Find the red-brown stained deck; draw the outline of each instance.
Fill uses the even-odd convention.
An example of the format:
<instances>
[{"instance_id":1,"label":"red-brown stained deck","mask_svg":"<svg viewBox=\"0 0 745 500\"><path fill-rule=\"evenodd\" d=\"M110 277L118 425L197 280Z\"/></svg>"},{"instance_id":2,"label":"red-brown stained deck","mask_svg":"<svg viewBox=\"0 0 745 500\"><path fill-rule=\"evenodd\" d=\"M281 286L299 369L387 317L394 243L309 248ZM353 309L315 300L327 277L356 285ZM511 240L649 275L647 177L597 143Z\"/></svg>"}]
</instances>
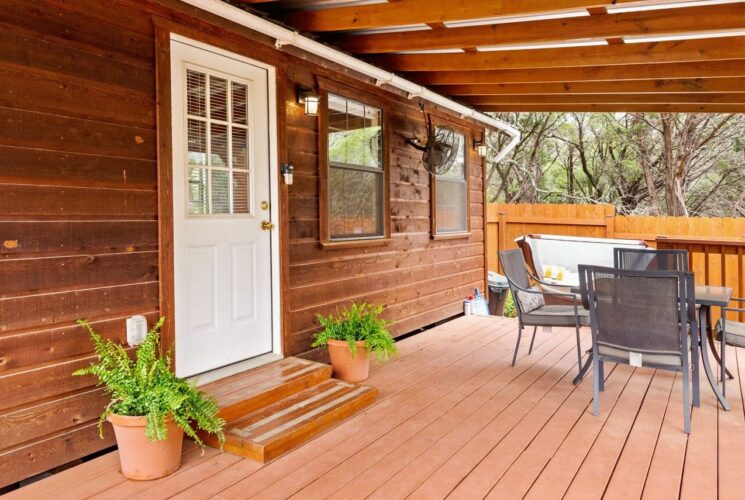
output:
<instances>
[{"instance_id":1,"label":"red-brown stained deck","mask_svg":"<svg viewBox=\"0 0 745 500\"><path fill-rule=\"evenodd\" d=\"M377 498L621 498L742 498L739 478L745 468L745 418L741 381L745 376L745 351L729 348L729 367L737 378L728 382L727 395L733 409L727 413L718 408L707 384L702 380L702 407L693 409L691 437L682 432L681 377L670 372L606 365L606 390L601 395L600 416L592 416L590 377L577 387L570 384L576 369L573 329L554 329L552 333L539 332L533 353L527 356L527 334L516 367L509 366L517 328L515 319L464 317L400 342L398 359L374 368L368 384L380 390L377 402L370 408L286 455L264 465L211 449L202 454L192 444L185 447L183 467L170 477L150 482L129 482L119 474L116 453L109 454L14 492L10 497L27 498L73 497L128 498ZM584 331L583 343L589 345L589 331Z\"/></svg>"}]
</instances>

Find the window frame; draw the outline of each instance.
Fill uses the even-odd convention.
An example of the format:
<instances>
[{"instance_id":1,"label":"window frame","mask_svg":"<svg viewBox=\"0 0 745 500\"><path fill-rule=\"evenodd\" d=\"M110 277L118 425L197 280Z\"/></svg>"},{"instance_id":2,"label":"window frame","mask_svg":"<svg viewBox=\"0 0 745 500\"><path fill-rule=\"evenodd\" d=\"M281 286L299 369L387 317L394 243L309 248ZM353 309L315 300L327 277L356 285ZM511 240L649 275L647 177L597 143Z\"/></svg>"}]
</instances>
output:
<instances>
[{"instance_id":1,"label":"window frame","mask_svg":"<svg viewBox=\"0 0 745 500\"><path fill-rule=\"evenodd\" d=\"M318 85L321 102L319 108L318 120L319 182L319 240L322 247L330 249L337 248L362 247L388 244L391 240L390 188L389 137L390 131L389 110L384 99L366 91L329 80L318 78ZM330 234L329 197L329 181L331 168L328 157L328 93L380 109L382 116L382 202L381 212L383 235L367 236L356 238L332 239Z\"/></svg>"},{"instance_id":2,"label":"window frame","mask_svg":"<svg viewBox=\"0 0 745 500\"><path fill-rule=\"evenodd\" d=\"M466 217L466 227L464 231L446 232L439 232L437 226L437 175L430 173L430 198L431 220L431 239L436 240L467 238L472 235L470 206L471 198L470 192L471 186L471 170L470 166L472 150L469 146L471 143L471 132L467 128L442 119L433 119L432 123L434 127L443 126L447 126L452 128L458 133L463 135L464 139L464 172L466 191L465 203Z\"/></svg>"}]
</instances>

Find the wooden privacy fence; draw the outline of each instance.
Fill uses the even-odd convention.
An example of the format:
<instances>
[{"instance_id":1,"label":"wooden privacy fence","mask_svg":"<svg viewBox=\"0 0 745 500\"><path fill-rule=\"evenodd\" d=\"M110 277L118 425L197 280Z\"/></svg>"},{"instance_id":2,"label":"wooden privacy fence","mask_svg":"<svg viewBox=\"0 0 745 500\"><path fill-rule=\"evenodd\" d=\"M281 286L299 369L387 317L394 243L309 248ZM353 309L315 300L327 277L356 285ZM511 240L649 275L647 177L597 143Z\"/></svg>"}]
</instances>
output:
<instances>
[{"instance_id":1,"label":"wooden privacy fence","mask_svg":"<svg viewBox=\"0 0 745 500\"><path fill-rule=\"evenodd\" d=\"M651 246L657 248L676 248L689 250L690 268L695 274L697 284L725 285L733 288L735 297L745 297L745 218L667 217L627 216L616 215L613 205L521 204L490 204L488 208L486 234L488 270L499 271L497 252L503 249L516 248L515 238L532 233L645 240Z\"/></svg>"}]
</instances>

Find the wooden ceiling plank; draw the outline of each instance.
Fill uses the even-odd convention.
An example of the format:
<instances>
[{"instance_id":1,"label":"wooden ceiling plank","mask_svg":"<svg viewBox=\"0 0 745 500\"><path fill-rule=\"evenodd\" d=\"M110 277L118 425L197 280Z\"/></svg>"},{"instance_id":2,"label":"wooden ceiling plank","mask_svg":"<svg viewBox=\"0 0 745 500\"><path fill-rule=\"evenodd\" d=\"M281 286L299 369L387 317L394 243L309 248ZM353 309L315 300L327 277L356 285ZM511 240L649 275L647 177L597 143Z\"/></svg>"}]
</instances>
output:
<instances>
[{"instance_id":1,"label":"wooden ceiling plank","mask_svg":"<svg viewBox=\"0 0 745 500\"><path fill-rule=\"evenodd\" d=\"M558 82L538 83L445 85L437 88L438 92L453 96L521 95L538 94L559 94L563 95L580 94L655 93L690 93L694 92L711 93L745 93L745 77L734 77L732 78L713 78L634 80L591 82Z\"/></svg>"},{"instance_id":2,"label":"wooden ceiling plank","mask_svg":"<svg viewBox=\"0 0 745 500\"><path fill-rule=\"evenodd\" d=\"M482 71L453 71L417 72L407 73L407 77L421 84L431 86L469 84L572 82L633 81L633 80L698 78L745 77L745 59L741 60L703 61L696 64L680 63L622 65L552 68L492 70Z\"/></svg>"},{"instance_id":3,"label":"wooden ceiling plank","mask_svg":"<svg viewBox=\"0 0 745 500\"><path fill-rule=\"evenodd\" d=\"M717 60L741 59L745 53L745 35L719 38L616 45L519 50L509 50L488 52L451 54L391 54L371 56L367 59L373 63L392 71L450 71L531 68L546 68L576 66L593 66L605 64L646 64L672 62L695 62Z\"/></svg>"},{"instance_id":4,"label":"wooden ceiling plank","mask_svg":"<svg viewBox=\"0 0 745 500\"><path fill-rule=\"evenodd\" d=\"M295 12L289 14L282 20L302 31L321 32L399 26L421 23L432 23L506 16L528 15L546 12L557 12L597 7L610 4L631 3L645 4L653 2L634 0L617 0L609 1L587 0L472 0L456 2L449 0L399 0L394 2L382 3Z\"/></svg>"},{"instance_id":5,"label":"wooden ceiling plank","mask_svg":"<svg viewBox=\"0 0 745 500\"><path fill-rule=\"evenodd\" d=\"M431 50L456 48L468 46L490 46L543 43L585 39L617 39L637 35L665 35L698 32L731 30L745 28L745 2L726 5L710 6L623 13L599 16L519 22L478 26L363 35L349 35L330 39L331 43L349 52L359 54L386 53L408 50Z\"/></svg>"},{"instance_id":6,"label":"wooden ceiling plank","mask_svg":"<svg viewBox=\"0 0 745 500\"><path fill-rule=\"evenodd\" d=\"M701 93L677 94L595 94L585 95L579 94L559 95L555 94L521 95L475 96L462 97L458 99L465 104L473 106L497 105L502 104L599 104L632 103L681 104L745 104L745 94L741 93L721 94Z\"/></svg>"},{"instance_id":7,"label":"wooden ceiling plank","mask_svg":"<svg viewBox=\"0 0 745 500\"><path fill-rule=\"evenodd\" d=\"M616 103L614 104L515 104L480 106L479 110L483 112L591 112L658 112L681 113L745 113L745 105L739 104L660 104L650 103L640 104Z\"/></svg>"}]
</instances>

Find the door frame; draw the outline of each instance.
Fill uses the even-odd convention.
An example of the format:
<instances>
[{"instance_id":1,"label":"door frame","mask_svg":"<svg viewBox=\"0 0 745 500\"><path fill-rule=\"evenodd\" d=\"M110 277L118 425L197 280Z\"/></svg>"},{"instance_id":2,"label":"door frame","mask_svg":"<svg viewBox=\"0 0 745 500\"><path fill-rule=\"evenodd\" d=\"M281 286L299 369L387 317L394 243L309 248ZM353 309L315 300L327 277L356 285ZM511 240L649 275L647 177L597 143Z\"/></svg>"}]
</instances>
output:
<instances>
[{"instance_id":1,"label":"door frame","mask_svg":"<svg viewBox=\"0 0 745 500\"><path fill-rule=\"evenodd\" d=\"M186 44L259 67L267 71L267 97L269 132L268 144L270 195L270 216L275 225L270 235L271 273L272 355L284 356L282 300L283 264L281 247L284 235L281 215L279 177L279 143L280 137L277 120L280 111L277 100L277 67L191 37L192 30L158 18L154 18L156 41L156 93L158 156L159 272L159 298L160 314L166 318L163 326L162 345L164 350L175 349L174 241L173 212L173 160L172 133L173 119L171 107L171 45L174 41ZM186 31L185 36L178 31Z\"/></svg>"}]
</instances>

